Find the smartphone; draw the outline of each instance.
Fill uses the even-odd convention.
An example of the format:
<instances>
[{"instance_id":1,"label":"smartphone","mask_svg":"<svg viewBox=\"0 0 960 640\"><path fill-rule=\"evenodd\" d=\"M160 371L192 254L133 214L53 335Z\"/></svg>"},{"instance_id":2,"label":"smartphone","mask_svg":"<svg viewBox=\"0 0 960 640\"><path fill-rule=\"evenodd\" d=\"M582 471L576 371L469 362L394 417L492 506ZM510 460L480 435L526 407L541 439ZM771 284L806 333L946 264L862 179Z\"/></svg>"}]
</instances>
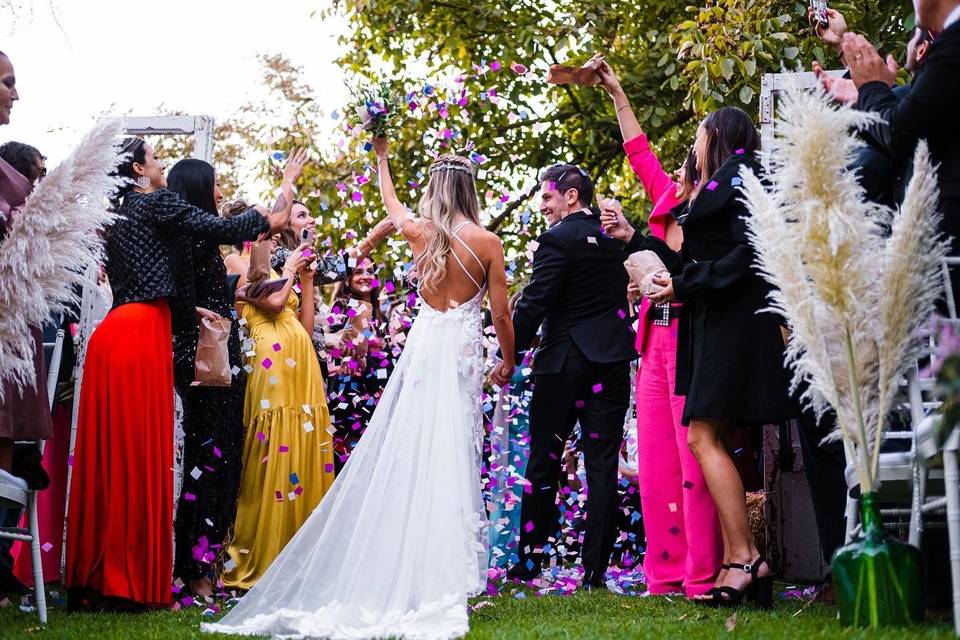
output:
<instances>
[{"instance_id":1,"label":"smartphone","mask_svg":"<svg viewBox=\"0 0 960 640\"><path fill-rule=\"evenodd\" d=\"M311 247L313 247L315 243L315 228L307 227L302 230L300 239L302 244L306 243Z\"/></svg>"},{"instance_id":2,"label":"smartphone","mask_svg":"<svg viewBox=\"0 0 960 640\"><path fill-rule=\"evenodd\" d=\"M812 11L811 20L816 28L817 24L826 28L829 24L829 20L827 11L828 7L827 0L810 0L809 4Z\"/></svg>"}]
</instances>

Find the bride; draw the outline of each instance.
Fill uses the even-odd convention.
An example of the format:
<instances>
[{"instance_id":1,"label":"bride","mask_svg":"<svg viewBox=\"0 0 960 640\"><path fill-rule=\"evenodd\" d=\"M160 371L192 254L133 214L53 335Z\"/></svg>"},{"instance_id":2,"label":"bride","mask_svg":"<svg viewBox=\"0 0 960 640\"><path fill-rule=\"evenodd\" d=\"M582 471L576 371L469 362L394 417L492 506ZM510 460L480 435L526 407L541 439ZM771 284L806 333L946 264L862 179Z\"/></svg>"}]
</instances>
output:
<instances>
[{"instance_id":1,"label":"bride","mask_svg":"<svg viewBox=\"0 0 960 640\"><path fill-rule=\"evenodd\" d=\"M488 291L494 325L504 359L493 371L494 381L508 380L514 369L513 329L508 312L504 256L500 238L479 226L479 205L471 162L459 156L441 155L429 169L429 183L415 217L397 198L388 165L387 140L375 139L381 195L390 218L413 250L421 306L406 345L363 437L328 494L250 592L220 622L202 625L204 630L244 635L259 634L296 638L375 638L442 639L459 637L468 631L467 598L485 588L487 561L485 508L481 498L479 467L482 437L481 395L483 372L481 298Z\"/></svg>"}]
</instances>

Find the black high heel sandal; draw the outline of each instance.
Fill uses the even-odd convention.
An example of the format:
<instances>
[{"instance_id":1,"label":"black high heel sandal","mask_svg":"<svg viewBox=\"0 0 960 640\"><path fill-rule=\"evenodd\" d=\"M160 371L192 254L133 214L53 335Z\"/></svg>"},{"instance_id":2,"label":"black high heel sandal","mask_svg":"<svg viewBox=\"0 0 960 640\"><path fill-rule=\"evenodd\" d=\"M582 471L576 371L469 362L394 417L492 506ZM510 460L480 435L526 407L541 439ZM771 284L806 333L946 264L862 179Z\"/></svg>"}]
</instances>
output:
<instances>
[{"instance_id":1,"label":"black high heel sandal","mask_svg":"<svg viewBox=\"0 0 960 640\"><path fill-rule=\"evenodd\" d=\"M720 587L714 587L702 594L711 598L717 598L719 591ZM721 570L729 570L732 566L728 563L721 564ZM704 602L701 600L696 600L699 602Z\"/></svg>"},{"instance_id":2,"label":"black high heel sandal","mask_svg":"<svg viewBox=\"0 0 960 640\"><path fill-rule=\"evenodd\" d=\"M768 609L772 607L773 595L773 576L769 575L761 577L758 574L759 567L765 563L765 557L761 556L751 564L730 563L724 568L741 570L751 575L751 582L742 590L727 586L715 587L704 594L710 597L696 601L702 604L713 607L737 607L745 600L752 602L760 609Z\"/></svg>"}]
</instances>

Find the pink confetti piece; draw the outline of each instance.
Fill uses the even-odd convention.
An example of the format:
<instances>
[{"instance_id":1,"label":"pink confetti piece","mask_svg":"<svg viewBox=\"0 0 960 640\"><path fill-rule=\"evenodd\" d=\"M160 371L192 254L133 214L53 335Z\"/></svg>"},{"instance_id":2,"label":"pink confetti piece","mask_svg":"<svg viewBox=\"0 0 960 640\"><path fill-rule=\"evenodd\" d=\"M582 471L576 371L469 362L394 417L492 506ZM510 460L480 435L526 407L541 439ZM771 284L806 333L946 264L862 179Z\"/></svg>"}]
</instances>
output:
<instances>
[{"instance_id":1,"label":"pink confetti piece","mask_svg":"<svg viewBox=\"0 0 960 640\"><path fill-rule=\"evenodd\" d=\"M47 552L48 552L53 548L53 544L49 542L47 542L42 545L41 546L42 551Z\"/></svg>"},{"instance_id":2,"label":"pink confetti piece","mask_svg":"<svg viewBox=\"0 0 960 640\"><path fill-rule=\"evenodd\" d=\"M298 496L302 494L304 490L305 489L301 486L297 486L294 491L293 493Z\"/></svg>"},{"instance_id":3,"label":"pink confetti piece","mask_svg":"<svg viewBox=\"0 0 960 640\"><path fill-rule=\"evenodd\" d=\"M515 62L510 65L511 70L517 74L522 75L527 72L527 68L525 65Z\"/></svg>"},{"instance_id":4,"label":"pink confetti piece","mask_svg":"<svg viewBox=\"0 0 960 640\"><path fill-rule=\"evenodd\" d=\"M500 70L501 68L501 64L499 61L495 60L490 63L490 70L495 72Z\"/></svg>"},{"instance_id":5,"label":"pink confetti piece","mask_svg":"<svg viewBox=\"0 0 960 640\"><path fill-rule=\"evenodd\" d=\"M358 191L354 191L352 195L352 199L353 201L358 203L363 201L363 195L362 193Z\"/></svg>"},{"instance_id":6,"label":"pink confetti piece","mask_svg":"<svg viewBox=\"0 0 960 640\"><path fill-rule=\"evenodd\" d=\"M278 502L283 502L283 493L280 491L275 491L275 501Z\"/></svg>"}]
</instances>

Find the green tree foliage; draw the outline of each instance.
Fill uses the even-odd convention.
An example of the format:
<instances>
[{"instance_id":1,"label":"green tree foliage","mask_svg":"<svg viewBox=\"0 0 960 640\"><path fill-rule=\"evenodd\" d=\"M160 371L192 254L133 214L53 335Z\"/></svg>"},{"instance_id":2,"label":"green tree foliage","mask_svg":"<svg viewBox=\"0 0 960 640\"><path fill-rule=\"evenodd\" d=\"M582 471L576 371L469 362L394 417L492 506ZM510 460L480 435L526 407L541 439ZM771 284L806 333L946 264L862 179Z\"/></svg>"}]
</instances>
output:
<instances>
[{"instance_id":1,"label":"green tree foliage","mask_svg":"<svg viewBox=\"0 0 960 640\"><path fill-rule=\"evenodd\" d=\"M829 67L841 66L835 52L823 50L806 22L806 3L795 0L704 0L696 7L672 0L613 0L602 3L555 1L477 2L473 0L338 0L315 17L345 19L349 29L340 41L345 52L338 61L353 86L387 81L401 96L402 121L392 134L393 168L400 195L414 208L421 195L430 161L439 153L454 152L472 156L478 164L478 185L488 227L501 233L517 278L525 272L531 255L527 245L544 227L535 209L538 173L556 162L576 162L598 181L598 193L617 196L636 220L644 219L649 206L626 161L612 103L600 87L557 87L544 82L548 66L557 63L579 64L600 50L620 76L639 119L667 168L678 165L692 142L698 121L710 110L731 104L757 114L761 75L820 59ZM298 68L279 55L263 58L269 99L243 107L235 117L217 128L217 161L221 176L237 175L242 162L254 163L257 178L269 179L283 163L273 157L298 145L328 139L331 125L338 128L332 145L317 147L318 160L303 177L301 194L320 221L320 237L333 247L348 245L382 214L366 135L356 130L350 108L324 115L311 100L320 88L305 84ZM845 14L851 27L901 59L910 20L903 0L859 0L830 3ZM377 256L394 267L407 260L395 244Z\"/></svg>"}]
</instances>

